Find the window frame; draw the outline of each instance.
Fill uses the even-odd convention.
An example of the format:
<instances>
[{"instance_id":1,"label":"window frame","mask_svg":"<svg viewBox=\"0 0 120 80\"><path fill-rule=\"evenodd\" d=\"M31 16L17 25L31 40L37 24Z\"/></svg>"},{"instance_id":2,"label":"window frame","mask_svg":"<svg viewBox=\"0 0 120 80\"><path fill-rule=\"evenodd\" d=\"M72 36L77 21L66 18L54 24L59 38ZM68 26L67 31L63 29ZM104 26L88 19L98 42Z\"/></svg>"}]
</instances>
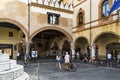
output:
<instances>
[{"instance_id":1,"label":"window frame","mask_svg":"<svg viewBox=\"0 0 120 80\"><path fill-rule=\"evenodd\" d=\"M77 23L77 26L80 27L84 25L85 23L85 12L81 7L80 10L79 10L77 15L76 18L77 22L76 20ZM80 14L81 12L83 16L82 17L82 24L80 24Z\"/></svg>"},{"instance_id":2,"label":"window frame","mask_svg":"<svg viewBox=\"0 0 120 80\"><path fill-rule=\"evenodd\" d=\"M53 13L47 12L48 18L48 24L60 25L59 24L59 20L60 14Z\"/></svg>"},{"instance_id":3,"label":"window frame","mask_svg":"<svg viewBox=\"0 0 120 80\"><path fill-rule=\"evenodd\" d=\"M77 24L82 25L83 25L83 12L79 12L79 23Z\"/></svg>"},{"instance_id":4,"label":"window frame","mask_svg":"<svg viewBox=\"0 0 120 80\"><path fill-rule=\"evenodd\" d=\"M13 37L13 32L9 32L8 36L11 37Z\"/></svg>"},{"instance_id":5,"label":"window frame","mask_svg":"<svg viewBox=\"0 0 120 80\"><path fill-rule=\"evenodd\" d=\"M108 17L109 15L108 10L109 12L110 8L109 0L105 0L102 2L101 9L101 17Z\"/></svg>"}]
</instances>

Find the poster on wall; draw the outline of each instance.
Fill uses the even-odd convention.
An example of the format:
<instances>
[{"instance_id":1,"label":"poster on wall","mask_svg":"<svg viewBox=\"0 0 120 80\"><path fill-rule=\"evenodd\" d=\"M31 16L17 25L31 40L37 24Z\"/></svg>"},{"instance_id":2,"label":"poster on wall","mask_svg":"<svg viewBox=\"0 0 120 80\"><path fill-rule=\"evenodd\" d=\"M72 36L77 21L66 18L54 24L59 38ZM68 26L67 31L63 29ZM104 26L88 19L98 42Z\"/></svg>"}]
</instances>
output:
<instances>
[{"instance_id":1,"label":"poster on wall","mask_svg":"<svg viewBox=\"0 0 120 80\"><path fill-rule=\"evenodd\" d=\"M36 51L32 51L32 53L31 57L33 58L37 58L38 56L38 52Z\"/></svg>"},{"instance_id":2,"label":"poster on wall","mask_svg":"<svg viewBox=\"0 0 120 80\"><path fill-rule=\"evenodd\" d=\"M4 49L4 54L7 54L11 55L11 48L8 48Z\"/></svg>"}]
</instances>

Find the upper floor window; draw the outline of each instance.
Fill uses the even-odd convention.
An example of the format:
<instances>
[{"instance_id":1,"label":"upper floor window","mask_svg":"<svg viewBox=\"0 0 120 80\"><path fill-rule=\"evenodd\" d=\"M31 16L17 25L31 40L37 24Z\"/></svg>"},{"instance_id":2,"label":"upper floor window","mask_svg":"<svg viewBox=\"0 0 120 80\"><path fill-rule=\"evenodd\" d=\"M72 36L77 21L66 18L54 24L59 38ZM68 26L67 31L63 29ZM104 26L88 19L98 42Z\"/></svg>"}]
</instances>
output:
<instances>
[{"instance_id":1,"label":"upper floor window","mask_svg":"<svg viewBox=\"0 0 120 80\"><path fill-rule=\"evenodd\" d=\"M108 14L109 8L109 0L104 0L102 4L102 17L104 17L109 16L109 12Z\"/></svg>"},{"instance_id":2,"label":"upper floor window","mask_svg":"<svg viewBox=\"0 0 120 80\"><path fill-rule=\"evenodd\" d=\"M81 11L79 14L79 25L82 25L83 23L83 13Z\"/></svg>"},{"instance_id":3,"label":"upper floor window","mask_svg":"<svg viewBox=\"0 0 120 80\"><path fill-rule=\"evenodd\" d=\"M9 37L13 37L13 32L9 32Z\"/></svg>"},{"instance_id":4,"label":"upper floor window","mask_svg":"<svg viewBox=\"0 0 120 80\"><path fill-rule=\"evenodd\" d=\"M48 15L48 23L51 24L59 24L59 17L60 15L59 14L51 13L47 13Z\"/></svg>"}]
</instances>

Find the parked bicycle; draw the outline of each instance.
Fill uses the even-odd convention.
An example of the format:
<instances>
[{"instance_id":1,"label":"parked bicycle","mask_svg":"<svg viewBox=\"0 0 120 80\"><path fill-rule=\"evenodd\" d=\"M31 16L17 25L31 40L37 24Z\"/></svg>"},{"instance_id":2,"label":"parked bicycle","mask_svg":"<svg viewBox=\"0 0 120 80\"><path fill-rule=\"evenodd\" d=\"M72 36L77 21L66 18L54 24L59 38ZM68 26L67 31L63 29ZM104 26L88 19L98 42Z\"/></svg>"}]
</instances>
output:
<instances>
[{"instance_id":1,"label":"parked bicycle","mask_svg":"<svg viewBox=\"0 0 120 80\"><path fill-rule=\"evenodd\" d=\"M69 71L76 72L77 68L76 64L73 64L71 61L69 64Z\"/></svg>"}]
</instances>

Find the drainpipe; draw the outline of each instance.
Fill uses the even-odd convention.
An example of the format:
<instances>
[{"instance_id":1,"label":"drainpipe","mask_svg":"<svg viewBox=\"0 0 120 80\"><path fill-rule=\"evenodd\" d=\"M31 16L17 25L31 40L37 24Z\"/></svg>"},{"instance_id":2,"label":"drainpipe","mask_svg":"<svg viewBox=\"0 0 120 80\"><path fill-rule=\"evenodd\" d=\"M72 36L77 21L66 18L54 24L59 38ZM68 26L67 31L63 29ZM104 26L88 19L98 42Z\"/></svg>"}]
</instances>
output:
<instances>
[{"instance_id":1,"label":"drainpipe","mask_svg":"<svg viewBox=\"0 0 120 80\"><path fill-rule=\"evenodd\" d=\"M90 45L89 43L90 47L90 58L92 58L92 54L93 50L92 51L93 47L92 49L92 42L91 44L92 38L92 33L91 28L91 24L92 12L92 1L90 0Z\"/></svg>"},{"instance_id":2,"label":"drainpipe","mask_svg":"<svg viewBox=\"0 0 120 80\"><path fill-rule=\"evenodd\" d=\"M26 53L29 53L30 47L30 10L31 4L30 0L28 0L28 32L26 38L27 36L26 45Z\"/></svg>"}]
</instances>

